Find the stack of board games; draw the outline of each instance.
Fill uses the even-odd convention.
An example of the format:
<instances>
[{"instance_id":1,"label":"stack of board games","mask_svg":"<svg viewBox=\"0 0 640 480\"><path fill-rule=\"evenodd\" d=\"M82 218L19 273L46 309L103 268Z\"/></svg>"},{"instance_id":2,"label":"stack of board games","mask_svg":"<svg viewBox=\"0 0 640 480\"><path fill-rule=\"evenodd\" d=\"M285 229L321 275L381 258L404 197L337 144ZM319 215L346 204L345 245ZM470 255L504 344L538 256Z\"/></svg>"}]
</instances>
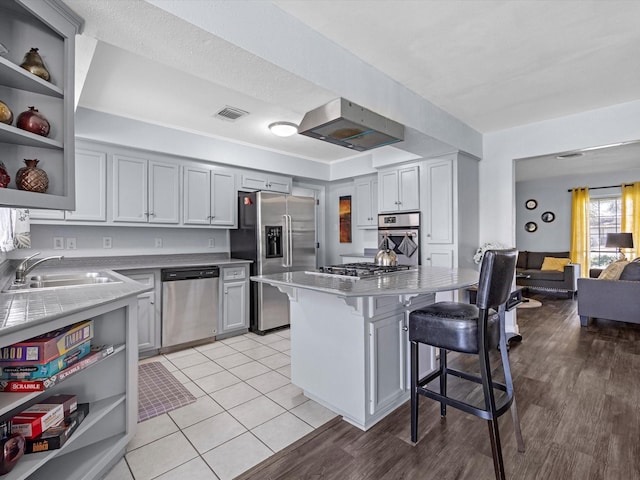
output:
<instances>
[{"instance_id":1,"label":"stack of board games","mask_svg":"<svg viewBox=\"0 0 640 480\"><path fill-rule=\"evenodd\" d=\"M77 409L77 400L75 395L65 394L67 395L53 395L29 407L11 418L11 429L12 433L20 433L27 439L32 439L40 435L50 428L59 424L69 415Z\"/></svg>"},{"instance_id":2,"label":"stack of board games","mask_svg":"<svg viewBox=\"0 0 640 480\"><path fill-rule=\"evenodd\" d=\"M20 392L41 391L53 385L61 373L72 365L76 365L91 354L91 340L93 336L93 320L88 320L66 327L0 349L0 391Z\"/></svg>"}]
</instances>

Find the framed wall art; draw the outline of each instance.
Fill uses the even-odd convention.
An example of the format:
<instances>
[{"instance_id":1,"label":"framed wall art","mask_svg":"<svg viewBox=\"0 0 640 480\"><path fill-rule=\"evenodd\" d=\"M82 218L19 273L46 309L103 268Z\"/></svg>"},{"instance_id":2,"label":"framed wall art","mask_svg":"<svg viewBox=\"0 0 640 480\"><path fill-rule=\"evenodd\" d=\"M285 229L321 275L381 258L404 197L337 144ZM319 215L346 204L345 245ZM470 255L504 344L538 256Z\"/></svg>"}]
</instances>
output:
<instances>
[{"instance_id":1,"label":"framed wall art","mask_svg":"<svg viewBox=\"0 0 640 480\"><path fill-rule=\"evenodd\" d=\"M340 243L352 243L351 228L351 196L349 195L347 196L339 196L339 239Z\"/></svg>"}]
</instances>

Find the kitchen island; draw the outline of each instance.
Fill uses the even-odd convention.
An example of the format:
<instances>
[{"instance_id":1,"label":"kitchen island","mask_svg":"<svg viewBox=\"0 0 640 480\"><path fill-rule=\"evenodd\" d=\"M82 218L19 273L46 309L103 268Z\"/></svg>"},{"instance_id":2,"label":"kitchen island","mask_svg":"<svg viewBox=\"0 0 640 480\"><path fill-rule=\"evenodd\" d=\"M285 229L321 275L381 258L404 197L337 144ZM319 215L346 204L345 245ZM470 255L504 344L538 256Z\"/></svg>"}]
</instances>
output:
<instances>
[{"instance_id":1,"label":"kitchen island","mask_svg":"<svg viewBox=\"0 0 640 480\"><path fill-rule=\"evenodd\" d=\"M407 333L409 312L435 302L435 293L464 289L478 282L478 272L470 269L452 269L440 267L418 267L411 270L365 278L354 278L316 274L303 271L250 277L252 281L268 283L287 294L290 300L291 346L291 381L304 390L305 395L341 415L347 421L366 431L409 398L409 345ZM420 359L422 375L435 367L435 350L421 344Z\"/></svg>"}]
</instances>

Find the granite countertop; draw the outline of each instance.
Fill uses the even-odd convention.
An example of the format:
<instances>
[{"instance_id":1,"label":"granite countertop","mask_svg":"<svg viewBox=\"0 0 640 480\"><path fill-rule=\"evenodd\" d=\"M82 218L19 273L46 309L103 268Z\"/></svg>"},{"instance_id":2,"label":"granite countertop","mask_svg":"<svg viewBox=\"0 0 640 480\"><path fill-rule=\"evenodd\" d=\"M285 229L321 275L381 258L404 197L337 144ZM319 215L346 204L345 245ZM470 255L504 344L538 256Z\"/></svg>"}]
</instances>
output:
<instances>
[{"instance_id":1,"label":"granite countertop","mask_svg":"<svg viewBox=\"0 0 640 480\"><path fill-rule=\"evenodd\" d=\"M252 281L267 283L272 285L313 290L344 297L356 297L389 295L420 294L454 290L468 287L477 283L479 275L477 271L470 269L462 269L420 266L408 271L396 272L367 278L353 279L345 277L319 275L302 271L258 276L251 276Z\"/></svg>"},{"instance_id":2,"label":"granite countertop","mask_svg":"<svg viewBox=\"0 0 640 480\"><path fill-rule=\"evenodd\" d=\"M0 293L0 335L23 329L28 324L47 322L89 308L105 304L147 291L153 288L134 281L116 272L144 269L218 265L238 265L251 263L251 261L231 258L217 254L183 254L179 255L156 255L127 257L86 257L66 258L60 262L52 261L37 267L28 275L71 273L94 271L103 271L114 277L119 282L42 290L25 293ZM3 271L0 275L0 289L12 281L17 262L3 264Z\"/></svg>"}]
</instances>

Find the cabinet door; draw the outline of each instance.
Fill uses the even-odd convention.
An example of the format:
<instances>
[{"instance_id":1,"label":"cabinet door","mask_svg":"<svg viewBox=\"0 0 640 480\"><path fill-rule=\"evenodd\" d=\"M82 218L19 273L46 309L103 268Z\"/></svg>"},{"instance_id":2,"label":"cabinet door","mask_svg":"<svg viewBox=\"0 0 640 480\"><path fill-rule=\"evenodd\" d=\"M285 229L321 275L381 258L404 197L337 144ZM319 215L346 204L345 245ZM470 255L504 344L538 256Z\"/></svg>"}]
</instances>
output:
<instances>
[{"instance_id":1,"label":"cabinet door","mask_svg":"<svg viewBox=\"0 0 640 480\"><path fill-rule=\"evenodd\" d=\"M246 307L246 281L240 282L227 282L223 283L223 311L222 318L221 333L243 328L248 328L248 319Z\"/></svg>"},{"instance_id":2,"label":"cabinet door","mask_svg":"<svg viewBox=\"0 0 640 480\"><path fill-rule=\"evenodd\" d=\"M148 219L147 168L148 170L148 160L115 155L113 157L113 220L117 222L131 222L146 223Z\"/></svg>"},{"instance_id":3,"label":"cabinet door","mask_svg":"<svg viewBox=\"0 0 640 480\"><path fill-rule=\"evenodd\" d=\"M227 172L221 172L211 171L211 224L223 226L235 226L237 221L237 202L235 184L235 174Z\"/></svg>"},{"instance_id":4,"label":"cabinet door","mask_svg":"<svg viewBox=\"0 0 640 480\"><path fill-rule=\"evenodd\" d=\"M138 351L141 352L160 348L159 330L159 315L157 315L156 304L155 291L153 290L137 295L138 330ZM151 272L146 273L126 274L127 277L140 283L151 286L155 286L154 274Z\"/></svg>"},{"instance_id":5,"label":"cabinet door","mask_svg":"<svg viewBox=\"0 0 640 480\"><path fill-rule=\"evenodd\" d=\"M355 185L355 197L356 219L356 225L359 227L369 227L373 224L372 205L371 206L372 198L372 190L373 186L371 181L363 181Z\"/></svg>"},{"instance_id":6,"label":"cabinet door","mask_svg":"<svg viewBox=\"0 0 640 480\"><path fill-rule=\"evenodd\" d=\"M427 197L426 220L427 242L431 244L450 244L454 242L453 225L453 167L452 162L448 160L443 160L427 164Z\"/></svg>"},{"instance_id":7,"label":"cabinet door","mask_svg":"<svg viewBox=\"0 0 640 480\"><path fill-rule=\"evenodd\" d=\"M398 170L398 183L399 187L398 200L398 209L404 211L415 210L419 210L420 206L419 189L419 169L417 165L412 167L405 168Z\"/></svg>"},{"instance_id":8,"label":"cabinet door","mask_svg":"<svg viewBox=\"0 0 640 480\"><path fill-rule=\"evenodd\" d=\"M370 371L369 413L373 415L380 409L387 405L403 394L405 388L406 370L406 342L403 328L405 324L405 314L401 312L388 317L373 321L369 327L369 343L371 364Z\"/></svg>"},{"instance_id":9,"label":"cabinet door","mask_svg":"<svg viewBox=\"0 0 640 480\"><path fill-rule=\"evenodd\" d=\"M65 216L65 212L62 210L51 210L33 209L29 209L30 217L31 220L64 220Z\"/></svg>"},{"instance_id":10,"label":"cabinet door","mask_svg":"<svg viewBox=\"0 0 640 480\"><path fill-rule=\"evenodd\" d=\"M268 181L266 177L259 174L247 174L242 176L242 181L241 183L243 188L247 188L253 190L266 190Z\"/></svg>"},{"instance_id":11,"label":"cabinet door","mask_svg":"<svg viewBox=\"0 0 640 480\"><path fill-rule=\"evenodd\" d=\"M427 245L427 250L426 265L431 266L451 268L455 267L454 266L454 253L453 248L439 247L441 248L430 248Z\"/></svg>"},{"instance_id":12,"label":"cabinet door","mask_svg":"<svg viewBox=\"0 0 640 480\"><path fill-rule=\"evenodd\" d=\"M76 150L75 170L76 178L76 210L67 212L66 218L70 220L93 221L101 222L106 221L106 154L102 152L97 152L85 150Z\"/></svg>"},{"instance_id":13,"label":"cabinet door","mask_svg":"<svg viewBox=\"0 0 640 480\"><path fill-rule=\"evenodd\" d=\"M284 177L279 177L269 176L267 180L267 189L270 191L289 194L291 191L291 179Z\"/></svg>"},{"instance_id":14,"label":"cabinet door","mask_svg":"<svg viewBox=\"0 0 640 480\"><path fill-rule=\"evenodd\" d=\"M179 167L176 165L149 161L149 177L148 181L149 195L149 223L160 223L175 224L179 223Z\"/></svg>"},{"instance_id":15,"label":"cabinet door","mask_svg":"<svg viewBox=\"0 0 640 480\"><path fill-rule=\"evenodd\" d=\"M398 210L398 173L397 169L392 171L380 172L379 177L380 210L384 212L394 212Z\"/></svg>"},{"instance_id":16,"label":"cabinet door","mask_svg":"<svg viewBox=\"0 0 640 480\"><path fill-rule=\"evenodd\" d=\"M183 172L183 196L184 200L183 209L183 224L189 224L210 225L210 171L206 169L186 166Z\"/></svg>"}]
</instances>

